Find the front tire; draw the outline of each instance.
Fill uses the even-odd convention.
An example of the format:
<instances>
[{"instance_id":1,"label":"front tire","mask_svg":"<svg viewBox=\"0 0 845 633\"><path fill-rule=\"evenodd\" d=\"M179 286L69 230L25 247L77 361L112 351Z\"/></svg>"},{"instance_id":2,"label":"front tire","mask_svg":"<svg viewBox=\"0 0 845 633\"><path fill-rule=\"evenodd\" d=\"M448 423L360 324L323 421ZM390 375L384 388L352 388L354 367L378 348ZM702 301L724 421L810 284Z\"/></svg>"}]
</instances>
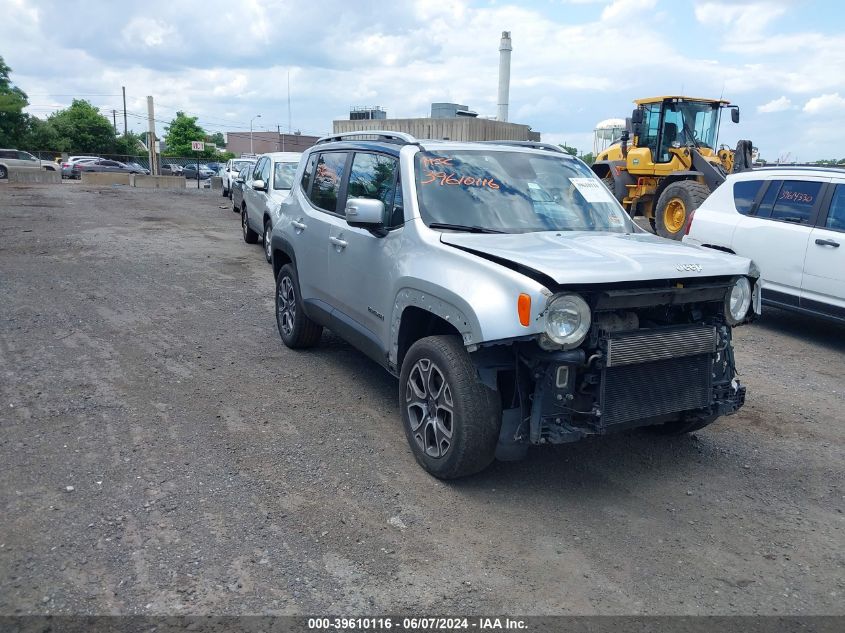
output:
<instances>
[{"instance_id":1,"label":"front tire","mask_svg":"<svg viewBox=\"0 0 845 633\"><path fill-rule=\"evenodd\" d=\"M8 171L6 167L2 165L0 165L0 179L4 179L8 178Z\"/></svg>"},{"instance_id":2,"label":"front tire","mask_svg":"<svg viewBox=\"0 0 845 633\"><path fill-rule=\"evenodd\" d=\"M408 351L403 361L400 377L400 403L402 420L408 442L417 461L427 472L440 479L452 479L474 474L484 469L493 461L501 424L501 405L498 393L482 384L474 366L459 336L430 336L417 341Z\"/></svg>"},{"instance_id":3,"label":"front tire","mask_svg":"<svg viewBox=\"0 0 845 633\"><path fill-rule=\"evenodd\" d=\"M706 186L695 181L685 180L669 184L659 197L655 213L656 233L662 237L679 241L683 236L691 213L700 206L709 195L710 191Z\"/></svg>"},{"instance_id":4,"label":"front tire","mask_svg":"<svg viewBox=\"0 0 845 633\"><path fill-rule=\"evenodd\" d=\"M297 349L312 347L318 343L322 334L322 327L310 319L303 311L301 297L296 270L292 264L286 264L280 269L276 282L276 314L277 326L282 340L287 347Z\"/></svg>"},{"instance_id":5,"label":"front tire","mask_svg":"<svg viewBox=\"0 0 845 633\"><path fill-rule=\"evenodd\" d=\"M251 229L249 225L246 207L242 209L241 215L243 239L248 244L256 244L258 240L258 236L256 232Z\"/></svg>"}]
</instances>

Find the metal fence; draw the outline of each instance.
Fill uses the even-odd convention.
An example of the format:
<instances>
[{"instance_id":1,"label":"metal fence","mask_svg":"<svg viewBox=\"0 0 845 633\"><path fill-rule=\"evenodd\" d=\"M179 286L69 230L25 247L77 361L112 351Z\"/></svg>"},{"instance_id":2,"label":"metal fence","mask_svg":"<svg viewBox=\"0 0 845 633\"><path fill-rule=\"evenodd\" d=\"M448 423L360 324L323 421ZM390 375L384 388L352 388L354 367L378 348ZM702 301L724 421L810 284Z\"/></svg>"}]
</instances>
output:
<instances>
[{"instance_id":1,"label":"metal fence","mask_svg":"<svg viewBox=\"0 0 845 633\"><path fill-rule=\"evenodd\" d=\"M124 163L128 163L132 162L137 163L146 169L149 169L149 158L147 154L137 155L107 154L95 154L100 158L118 161ZM190 164L194 165L198 162L196 157L177 157L163 156L159 155L159 165L172 164L183 166ZM29 152L41 160L45 160L57 162L61 162L62 156L62 152L50 151L31 151ZM206 164L209 162L216 162L225 163L226 161L222 159L214 159L200 158L200 164ZM88 154L82 152L68 154L71 155L89 155L94 156L94 153Z\"/></svg>"}]
</instances>

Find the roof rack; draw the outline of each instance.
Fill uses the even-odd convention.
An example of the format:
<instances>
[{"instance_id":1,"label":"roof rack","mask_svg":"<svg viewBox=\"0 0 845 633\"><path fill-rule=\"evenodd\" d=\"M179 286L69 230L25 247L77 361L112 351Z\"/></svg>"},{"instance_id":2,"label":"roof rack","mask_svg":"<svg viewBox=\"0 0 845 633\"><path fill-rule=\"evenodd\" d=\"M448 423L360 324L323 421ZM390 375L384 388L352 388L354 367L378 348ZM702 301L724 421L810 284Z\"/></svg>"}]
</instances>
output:
<instances>
[{"instance_id":1,"label":"roof rack","mask_svg":"<svg viewBox=\"0 0 845 633\"><path fill-rule=\"evenodd\" d=\"M494 140L490 141L481 141L482 143L491 144L495 144L513 146L550 151L571 155L560 147L554 144L535 141L500 140Z\"/></svg>"},{"instance_id":2,"label":"roof rack","mask_svg":"<svg viewBox=\"0 0 845 633\"><path fill-rule=\"evenodd\" d=\"M360 130L362 131L345 132L322 137L314 144L318 144L342 140L355 137L376 137L380 140L386 140L394 142L399 142L407 144L417 144L418 140L413 136L407 133L381 130Z\"/></svg>"}]
</instances>

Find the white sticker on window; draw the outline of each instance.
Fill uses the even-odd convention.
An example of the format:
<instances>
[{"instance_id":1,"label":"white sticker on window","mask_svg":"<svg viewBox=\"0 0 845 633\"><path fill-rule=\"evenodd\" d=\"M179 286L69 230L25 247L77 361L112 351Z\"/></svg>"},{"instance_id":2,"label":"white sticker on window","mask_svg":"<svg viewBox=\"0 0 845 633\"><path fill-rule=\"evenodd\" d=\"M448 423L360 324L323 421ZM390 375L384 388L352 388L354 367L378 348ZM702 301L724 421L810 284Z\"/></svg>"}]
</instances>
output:
<instances>
[{"instance_id":1,"label":"white sticker on window","mask_svg":"<svg viewBox=\"0 0 845 633\"><path fill-rule=\"evenodd\" d=\"M601 182L593 178L585 177L583 178L570 178L570 181L582 195L587 202L613 202L613 198Z\"/></svg>"}]
</instances>

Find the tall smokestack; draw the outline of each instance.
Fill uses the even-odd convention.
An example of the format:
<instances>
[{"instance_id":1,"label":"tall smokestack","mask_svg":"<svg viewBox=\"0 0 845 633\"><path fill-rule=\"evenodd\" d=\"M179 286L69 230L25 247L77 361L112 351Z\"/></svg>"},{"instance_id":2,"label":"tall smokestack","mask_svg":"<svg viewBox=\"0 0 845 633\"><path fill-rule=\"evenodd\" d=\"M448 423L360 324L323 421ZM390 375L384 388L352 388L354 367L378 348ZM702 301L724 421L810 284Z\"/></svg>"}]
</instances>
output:
<instances>
[{"instance_id":1,"label":"tall smokestack","mask_svg":"<svg viewBox=\"0 0 845 633\"><path fill-rule=\"evenodd\" d=\"M499 50L500 51L498 93L498 106L497 119L500 121L508 121L509 90L510 74L510 61L512 48L510 34L511 33L503 30Z\"/></svg>"}]
</instances>

